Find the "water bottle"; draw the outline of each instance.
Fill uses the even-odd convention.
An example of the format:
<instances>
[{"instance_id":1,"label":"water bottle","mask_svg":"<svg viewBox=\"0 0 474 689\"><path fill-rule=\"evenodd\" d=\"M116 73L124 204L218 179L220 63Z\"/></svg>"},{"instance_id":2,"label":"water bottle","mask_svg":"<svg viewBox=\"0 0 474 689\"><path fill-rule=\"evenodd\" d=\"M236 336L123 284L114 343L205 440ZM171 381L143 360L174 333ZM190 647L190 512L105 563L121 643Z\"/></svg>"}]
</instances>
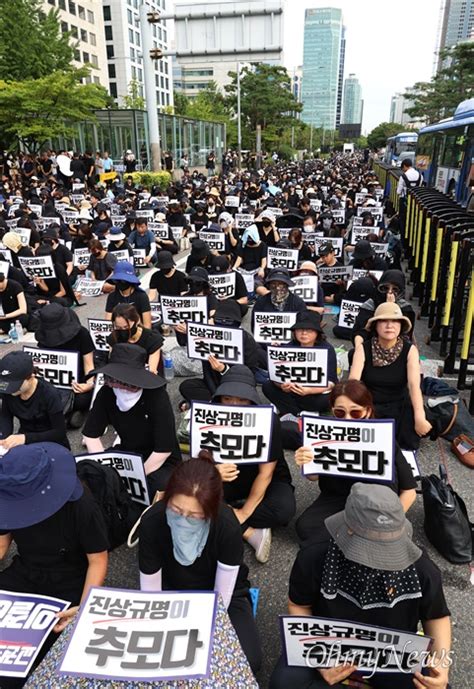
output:
<instances>
[{"instance_id":1,"label":"water bottle","mask_svg":"<svg viewBox=\"0 0 474 689\"><path fill-rule=\"evenodd\" d=\"M20 341L23 339L23 328L19 320L16 320L15 323L15 329L17 336L17 340Z\"/></svg>"},{"instance_id":2,"label":"water bottle","mask_svg":"<svg viewBox=\"0 0 474 689\"><path fill-rule=\"evenodd\" d=\"M18 340L18 334L14 323L12 323L8 334L12 342L17 342Z\"/></svg>"},{"instance_id":3,"label":"water bottle","mask_svg":"<svg viewBox=\"0 0 474 689\"><path fill-rule=\"evenodd\" d=\"M175 373L173 360L171 355L169 352L165 352L163 357L164 371L164 376L166 380L173 380Z\"/></svg>"}]
</instances>

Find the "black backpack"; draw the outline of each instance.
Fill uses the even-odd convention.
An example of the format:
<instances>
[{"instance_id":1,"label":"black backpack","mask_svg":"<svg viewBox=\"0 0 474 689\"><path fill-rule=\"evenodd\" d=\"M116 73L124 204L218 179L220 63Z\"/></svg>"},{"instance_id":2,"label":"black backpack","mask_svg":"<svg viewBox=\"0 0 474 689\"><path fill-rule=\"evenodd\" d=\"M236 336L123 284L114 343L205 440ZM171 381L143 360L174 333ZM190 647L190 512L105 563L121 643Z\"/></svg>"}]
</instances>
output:
<instances>
[{"instance_id":1,"label":"black backpack","mask_svg":"<svg viewBox=\"0 0 474 689\"><path fill-rule=\"evenodd\" d=\"M119 474L113 467L103 465L96 461L85 459L77 463L77 474L79 478L89 489L102 511L106 525L109 541L109 551L123 544L127 540L128 534L133 525L138 518L143 508L131 499Z\"/></svg>"}]
</instances>

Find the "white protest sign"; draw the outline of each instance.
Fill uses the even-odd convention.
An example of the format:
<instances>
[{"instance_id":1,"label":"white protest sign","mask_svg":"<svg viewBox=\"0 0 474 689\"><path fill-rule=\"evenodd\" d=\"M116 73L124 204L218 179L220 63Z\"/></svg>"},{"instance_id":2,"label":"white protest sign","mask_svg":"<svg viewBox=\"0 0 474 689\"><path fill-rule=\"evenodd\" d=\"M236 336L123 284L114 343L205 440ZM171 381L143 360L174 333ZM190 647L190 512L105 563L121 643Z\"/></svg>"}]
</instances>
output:
<instances>
[{"instance_id":1,"label":"white protest sign","mask_svg":"<svg viewBox=\"0 0 474 689\"><path fill-rule=\"evenodd\" d=\"M84 297L96 297L102 295L102 289L105 283L105 281L94 280L90 278L83 277L79 277L75 282L74 289Z\"/></svg>"},{"instance_id":2,"label":"white protest sign","mask_svg":"<svg viewBox=\"0 0 474 689\"><path fill-rule=\"evenodd\" d=\"M105 381L105 378L103 373L99 373L95 376L95 380L93 393L90 406L89 409L91 409L92 408L98 393L103 386Z\"/></svg>"},{"instance_id":3,"label":"white protest sign","mask_svg":"<svg viewBox=\"0 0 474 689\"><path fill-rule=\"evenodd\" d=\"M63 210L61 214L63 219L64 223L68 224L72 224L79 219L79 212L77 211L70 211Z\"/></svg>"},{"instance_id":4,"label":"white protest sign","mask_svg":"<svg viewBox=\"0 0 474 689\"><path fill-rule=\"evenodd\" d=\"M72 387L72 383L78 381L79 357L79 353L74 351L68 351L48 349L42 349L29 345L23 345L23 351L31 356L40 376L57 387L68 389Z\"/></svg>"},{"instance_id":5,"label":"white protest sign","mask_svg":"<svg viewBox=\"0 0 474 689\"><path fill-rule=\"evenodd\" d=\"M113 326L112 322L104 319L88 318L88 328L96 350L108 352L109 351L109 347L107 343L107 338L113 330Z\"/></svg>"},{"instance_id":6,"label":"white protest sign","mask_svg":"<svg viewBox=\"0 0 474 689\"><path fill-rule=\"evenodd\" d=\"M127 261L133 263L133 257L130 256L130 253L128 249L115 250L109 249L109 253L113 254L117 260L117 262L120 261Z\"/></svg>"},{"instance_id":7,"label":"white protest sign","mask_svg":"<svg viewBox=\"0 0 474 689\"><path fill-rule=\"evenodd\" d=\"M366 192L359 192L355 194L355 203L356 205L360 205L364 203L366 198L370 195Z\"/></svg>"},{"instance_id":8,"label":"white protest sign","mask_svg":"<svg viewBox=\"0 0 474 689\"><path fill-rule=\"evenodd\" d=\"M150 302L150 307L152 322L160 321L162 317L160 301L156 302Z\"/></svg>"},{"instance_id":9,"label":"white protest sign","mask_svg":"<svg viewBox=\"0 0 474 689\"><path fill-rule=\"evenodd\" d=\"M225 197L224 204L226 207L233 208L238 208L240 203L240 201L239 196L232 196L230 195Z\"/></svg>"},{"instance_id":10,"label":"white protest sign","mask_svg":"<svg viewBox=\"0 0 474 689\"><path fill-rule=\"evenodd\" d=\"M194 401L191 407L191 423L190 427L191 445L191 456L196 457L201 449L206 449L212 452L214 461L224 463L248 464L265 463L273 459L270 455L273 419L273 406L240 406L216 404Z\"/></svg>"},{"instance_id":11,"label":"white protest sign","mask_svg":"<svg viewBox=\"0 0 474 689\"><path fill-rule=\"evenodd\" d=\"M31 233L31 229L30 228L18 227L11 227L12 231L20 237L20 239L22 246L28 246L30 242Z\"/></svg>"},{"instance_id":12,"label":"white protest sign","mask_svg":"<svg viewBox=\"0 0 474 689\"><path fill-rule=\"evenodd\" d=\"M0 274L3 274L4 277L8 277L9 267L10 269L10 264L8 261L0 260Z\"/></svg>"},{"instance_id":13,"label":"white protest sign","mask_svg":"<svg viewBox=\"0 0 474 689\"><path fill-rule=\"evenodd\" d=\"M290 291L298 296L307 303L312 304L316 303L318 299L318 279L316 275L309 276L296 276L291 278L295 286L290 287Z\"/></svg>"},{"instance_id":14,"label":"white protest sign","mask_svg":"<svg viewBox=\"0 0 474 689\"><path fill-rule=\"evenodd\" d=\"M200 679L209 676L217 595L215 592L154 592L92 587L85 602L81 603L80 614L62 660L59 670L60 674L101 679L109 683L127 681L138 683Z\"/></svg>"},{"instance_id":15,"label":"white protest sign","mask_svg":"<svg viewBox=\"0 0 474 689\"><path fill-rule=\"evenodd\" d=\"M348 664L357 666L357 670L363 672L394 673L398 672L413 673L427 664L432 638L353 621L314 617L280 616L281 632L287 665L314 668L333 667L337 665Z\"/></svg>"},{"instance_id":16,"label":"white protest sign","mask_svg":"<svg viewBox=\"0 0 474 689\"><path fill-rule=\"evenodd\" d=\"M384 271L382 271L359 269L354 268L352 274L352 281L354 281L364 277L371 275L378 281L379 281Z\"/></svg>"},{"instance_id":17,"label":"white protest sign","mask_svg":"<svg viewBox=\"0 0 474 689\"><path fill-rule=\"evenodd\" d=\"M32 213L36 214L37 217L40 217L42 214L43 208L41 204L29 204L28 207L32 212Z\"/></svg>"},{"instance_id":18,"label":"white protest sign","mask_svg":"<svg viewBox=\"0 0 474 689\"><path fill-rule=\"evenodd\" d=\"M343 209L334 209L333 211L332 209L332 214L335 224L340 225L344 224L345 222L345 210Z\"/></svg>"},{"instance_id":19,"label":"white protest sign","mask_svg":"<svg viewBox=\"0 0 474 689\"><path fill-rule=\"evenodd\" d=\"M335 254L336 258L342 257L343 251L343 237L335 238L329 238L322 236L318 236L314 237L315 253L318 254L320 246L329 242L331 242L335 250Z\"/></svg>"},{"instance_id":20,"label":"white protest sign","mask_svg":"<svg viewBox=\"0 0 474 689\"><path fill-rule=\"evenodd\" d=\"M2 246L0 248L0 258L12 265L12 261L11 250Z\"/></svg>"},{"instance_id":21,"label":"white protest sign","mask_svg":"<svg viewBox=\"0 0 474 689\"><path fill-rule=\"evenodd\" d=\"M199 238L205 242L211 251L224 252L225 250L225 234L222 232L213 232L202 230L199 233Z\"/></svg>"},{"instance_id":22,"label":"white protest sign","mask_svg":"<svg viewBox=\"0 0 474 689\"><path fill-rule=\"evenodd\" d=\"M370 245L374 251L377 255L384 256L387 254L389 245L390 244L386 243L370 242Z\"/></svg>"},{"instance_id":23,"label":"white protest sign","mask_svg":"<svg viewBox=\"0 0 474 689\"><path fill-rule=\"evenodd\" d=\"M361 227L363 226L364 219L362 217L354 216L352 218L352 228Z\"/></svg>"},{"instance_id":24,"label":"white protest sign","mask_svg":"<svg viewBox=\"0 0 474 689\"><path fill-rule=\"evenodd\" d=\"M171 229L173 237L174 242L179 243L179 241L183 235L184 227L182 226L172 226Z\"/></svg>"},{"instance_id":25,"label":"white protest sign","mask_svg":"<svg viewBox=\"0 0 474 689\"><path fill-rule=\"evenodd\" d=\"M21 267L26 276L31 280L35 278L46 279L54 278L56 274L51 256L23 257L19 256L18 258Z\"/></svg>"},{"instance_id":26,"label":"white protest sign","mask_svg":"<svg viewBox=\"0 0 474 689\"><path fill-rule=\"evenodd\" d=\"M361 307L361 303L345 299L344 298L341 302L338 323L339 327L351 328L353 327L358 314Z\"/></svg>"},{"instance_id":27,"label":"white protest sign","mask_svg":"<svg viewBox=\"0 0 474 689\"><path fill-rule=\"evenodd\" d=\"M364 213L369 212L374 218L377 222L382 221L383 217L383 209L379 207L371 206L368 207L360 206L357 209L357 214L359 217Z\"/></svg>"},{"instance_id":28,"label":"white protest sign","mask_svg":"<svg viewBox=\"0 0 474 689\"><path fill-rule=\"evenodd\" d=\"M134 263L135 267L139 267L138 268L147 266L146 265L145 260L147 253L146 254L146 249L142 248L137 248L139 249L134 248L133 251Z\"/></svg>"},{"instance_id":29,"label":"white protest sign","mask_svg":"<svg viewBox=\"0 0 474 689\"><path fill-rule=\"evenodd\" d=\"M111 218L113 226L121 228L125 225L126 221L126 215L112 215Z\"/></svg>"},{"instance_id":30,"label":"white protest sign","mask_svg":"<svg viewBox=\"0 0 474 689\"><path fill-rule=\"evenodd\" d=\"M148 224L148 229L152 231L156 239L160 239L169 240L169 227L167 223L162 223L154 222Z\"/></svg>"},{"instance_id":31,"label":"white protest sign","mask_svg":"<svg viewBox=\"0 0 474 689\"><path fill-rule=\"evenodd\" d=\"M282 268L291 272L297 270L298 266L298 261L299 251L296 249L287 249L276 247L267 247L267 266L269 269Z\"/></svg>"},{"instance_id":32,"label":"white protest sign","mask_svg":"<svg viewBox=\"0 0 474 689\"><path fill-rule=\"evenodd\" d=\"M168 206L169 201L169 197L165 195L161 195L163 196L158 196L154 197L154 199L157 203L159 206L163 206L164 207Z\"/></svg>"},{"instance_id":33,"label":"white protest sign","mask_svg":"<svg viewBox=\"0 0 474 689\"><path fill-rule=\"evenodd\" d=\"M155 216L155 211L152 209L146 209L140 208L136 213L137 220L138 219L144 219L146 218L148 220L153 221Z\"/></svg>"},{"instance_id":34,"label":"white protest sign","mask_svg":"<svg viewBox=\"0 0 474 689\"><path fill-rule=\"evenodd\" d=\"M89 248L85 247L86 248L80 248L74 249L73 260L73 266L80 268L86 268L89 264L90 258L91 256Z\"/></svg>"},{"instance_id":35,"label":"white protest sign","mask_svg":"<svg viewBox=\"0 0 474 689\"><path fill-rule=\"evenodd\" d=\"M416 451L408 450L402 450L402 454L403 454L412 471L414 479L419 479L421 476L418 464L416 457Z\"/></svg>"},{"instance_id":36,"label":"white protest sign","mask_svg":"<svg viewBox=\"0 0 474 689\"><path fill-rule=\"evenodd\" d=\"M200 323L207 323L208 317L207 296L167 296L161 295L161 305L162 319L164 324L173 325L190 321Z\"/></svg>"},{"instance_id":37,"label":"white protest sign","mask_svg":"<svg viewBox=\"0 0 474 689\"><path fill-rule=\"evenodd\" d=\"M322 205L322 201L320 199L316 199L312 198L314 199L310 199L310 206L314 211L319 212L321 209Z\"/></svg>"},{"instance_id":38,"label":"white protest sign","mask_svg":"<svg viewBox=\"0 0 474 689\"><path fill-rule=\"evenodd\" d=\"M284 343L290 341L292 333L291 326L296 322L297 312L254 312L254 339L259 343L271 344L276 342L280 342Z\"/></svg>"},{"instance_id":39,"label":"white protest sign","mask_svg":"<svg viewBox=\"0 0 474 689\"><path fill-rule=\"evenodd\" d=\"M85 190L85 186L84 183L78 183L74 182L72 185L72 191L78 193L82 192Z\"/></svg>"},{"instance_id":40,"label":"white protest sign","mask_svg":"<svg viewBox=\"0 0 474 689\"><path fill-rule=\"evenodd\" d=\"M241 213L237 213L235 216L235 227L242 230L246 228L254 223L255 219L253 214Z\"/></svg>"},{"instance_id":41,"label":"white protest sign","mask_svg":"<svg viewBox=\"0 0 474 689\"><path fill-rule=\"evenodd\" d=\"M187 323L187 350L189 358L207 361L210 355L214 356L220 361L227 364L243 364L243 331L239 328L231 328L195 323Z\"/></svg>"},{"instance_id":42,"label":"white protest sign","mask_svg":"<svg viewBox=\"0 0 474 689\"><path fill-rule=\"evenodd\" d=\"M327 387L328 381L328 350L316 348L296 347L269 347L267 351L268 371L270 380L277 383L295 383L307 387Z\"/></svg>"},{"instance_id":43,"label":"white protest sign","mask_svg":"<svg viewBox=\"0 0 474 689\"><path fill-rule=\"evenodd\" d=\"M93 460L103 465L112 466L120 475L128 493L131 499L147 507L150 503L148 489L142 457L138 454L112 450L100 453L83 454L76 456L76 463L85 460Z\"/></svg>"},{"instance_id":44,"label":"white protest sign","mask_svg":"<svg viewBox=\"0 0 474 689\"><path fill-rule=\"evenodd\" d=\"M358 241L362 239L366 239L367 235L374 233L378 233L378 229L373 227L365 226L358 226L353 228L351 234L351 245L356 245Z\"/></svg>"},{"instance_id":45,"label":"white protest sign","mask_svg":"<svg viewBox=\"0 0 474 689\"><path fill-rule=\"evenodd\" d=\"M303 466L303 475L315 474L369 480L373 482L389 482L393 480L395 446L394 420L360 420L316 417L303 413L303 446L313 448L313 460Z\"/></svg>"},{"instance_id":46,"label":"white protest sign","mask_svg":"<svg viewBox=\"0 0 474 689\"><path fill-rule=\"evenodd\" d=\"M254 292L255 286L255 276L259 270L253 270L249 271L241 268L238 269L238 271L242 276L244 280L246 288L248 293Z\"/></svg>"},{"instance_id":47,"label":"white protest sign","mask_svg":"<svg viewBox=\"0 0 474 689\"><path fill-rule=\"evenodd\" d=\"M231 272L222 274L213 275L209 275L209 283L213 292L218 299L226 299L234 297L236 281L236 273L232 271Z\"/></svg>"}]
</instances>

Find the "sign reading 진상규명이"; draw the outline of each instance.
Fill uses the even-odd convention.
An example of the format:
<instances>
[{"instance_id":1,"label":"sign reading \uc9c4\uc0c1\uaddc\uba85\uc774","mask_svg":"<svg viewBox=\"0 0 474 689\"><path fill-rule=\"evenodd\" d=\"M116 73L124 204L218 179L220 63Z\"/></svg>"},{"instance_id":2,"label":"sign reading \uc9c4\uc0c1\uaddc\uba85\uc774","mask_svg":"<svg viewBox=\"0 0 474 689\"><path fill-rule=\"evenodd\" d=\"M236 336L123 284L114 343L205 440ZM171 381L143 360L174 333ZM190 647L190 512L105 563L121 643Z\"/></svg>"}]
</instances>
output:
<instances>
[{"instance_id":1,"label":"sign reading \uc9c4\uc0c1\uaddc\uba85\uc774","mask_svg":"<svg viewBox=\"0 0 474 689\"><path fill-rule=\"evenodd\" d=\"M318 300L318 279L316 275L309 276L297 276L291 278L295 286L289 287L290 291L297 295L305 302L311 304L315 304Z\"/></svg>"},{"instance_id":2,"label":"sign reading \uc9c4\uc0c1\uaddc\uba85\uc774","mask_svg":"<svg viewBox=\"0 0 474 689\"><path fill-rule=\"evenodd\" d=\"M369 212L374 218L375 222L381 222L383 218L383 210L381 207L369 206L370 207L359 206L357 209L357 216L361 216L364 213Z\"/></svg>"},{"instance_id":3,"label":"sign reading \uc9c4\uc0c1\uaddc\uba85\uc774","mask_svg":"<svg viewBox=\"0 0 474 689\"><path fill-rule=\"evenodd\" d=\"M227 364L243 364L243 330L239 328L232 328L196 323L187 323L187 351L189 358L207 361L210 355L214 356L221 362Z\"/></svg>"},{"instance_id":4,"label":"sign reading \uc9c4\uc0c1\uaddc\uba85\uc774","mask_svg":"<svg viewBox=\"0 0 474 689\"><path fill-rule=\"evenodd\" d=\"M345 299L344 298L341 302L338 323L339 327L351 328L353 327L358 314L361 307L361 303Z\"/></svg>"},{"instance_id":5,"label":"sign reading \uc9c4\uc0c1\uaddc\uba85\uc774","mask_svg":"<svg viewBox=\"0 0 474 689\"><path fill-rule=\"evenodd\" d=\"M102 291L105 281L97 280L85 277L78 277L75 283L74 288L76 292L80 293L82 297L96 297L101 295Z\"/></svg>"},{"instance_id":6,"label":"sign reading \uc9c4\uc0c1\uaddc\uba85\uc774","mask_svg":"<svg viewBox=\"0 0 474 689\"><path fill-rule=\"evenodd\" d=\"M84 248L80 248L74 249L73 258L73 266L80 268L87 268L91 257L90 249L86 247Z\"/></svg>"},{"instance_id":7,"label":"sign reading \uc9c4\uc0c1\uaddc\uba85\uc774","mask_svg":"<svg viewBox=\"0 0 474 689\"><path fill-rule=\"evenodd\" d=\"M19 256L18 258L21 268L30 281L34 279L34 278L47 279L55 278L56 274L51 256L45 256L25 257Z\"/></svg>"},{"instance_id":8,"label":"sign reading \uc9c4\uc0c1\uaddc\uba85\uc774","mask_svg":"<svg viewBox=\"0 0 474 689\"><path fill-rule=\"evenodd\" d=\"M254 315L254 338L257 343L270 344L277 342L290 342L292 334L291 327L296 322L297 312L256 312Z\"/></svg>"},{"instance_id":9,"label":"sign reading \uc9c4\uc0c1\uaddc\uba85\uc774","mask_svg":"<svg viewBox=\"0 0 474 689\"><path fill-rule=\"evenodd\" d=\"M280 616L282 642L287 665L316 668L326 668L344 664L355 665L367 677L372 677L374 672L407 673L421 671L422 666L426 666L432 641L431 637L350 621L316 617Z\"/></svg>"},{"instance_id":10,"label":"sign reading \uc9c4\uc0c1\uaddc\uba85\uc774","mask_svg":"<svg viewBox=\"0 0 474 689\"><path fill-rule=\"evenodd\" d=\"M52 629L58 621L56 614L69 608L70 602L58 598L40 595L0 590L0 628L1 632L0 651L0 677L26 677L30 670L44 642Z\"/></svg>"},{"instance_id":11,"label":"sign reading \uc9c4\uc0c1\uaddc\uba85\uc774","mask_svg":"<svg viewBox=\"0 0 474 689\"><path fill-rule=\"evenodd\" d=\"M94 344L95 350L109 352L109 346L107 342L107 338L111 333L113 329L113 322L102 319L88 318L88 328Z\"/></svg>"},{"instance_id":12,"label":"sign reading \uc9c4\uc0c1\uaddc\uba85\uc774","mask_svg":"<svg viewBox=\"0 0 474 689\"><path fill-rule=\"evenodd\" d=\"M167 296L161 295L160 300L161 310L163 323L169 325L175 325L190 321L200 323L207 323L208 318L207 309L207 296Z\"/></svg>"},{"instance_id":13,"label":"sign reading \uc9c4\uc0c1\uaddc\uba85\uc774","mask_svg":"<svg viewBox=\"0 0 474 689\"><path fill-rule=\"evenodd\" d=\"M200 449L206 449L212 452L214 461L223 463L248 464L264 463L271 460L270 454L273 420L273 408L269 406L235 406L193 401L191 407L190 437L191 441L191 456L198 456Z\"/></svg>"},{"instance_id":14,"label":"sign reading \uc9c4\uc0c1\uaddc\uba85\uc774","mask_svg":"<svg viewBox=\"0 0 474 689\"><path fill-rule=\"evenodd\" d=\"M343 209L335 209L331 211L334 222L338 225L341 225L345 223L345 210Z\"/></svg>"},{"instance_id":15,"label":"sign reading \uc9c4\uc0c1\uaddc\uba85\uc774","mask_svg":"<svg viewBox=\"0 0 474 689\"><path fill-rule=\"evenodd\" d=\"M209 283L213 292L218 299L226 299L234 297L236 285L236 273L232 271L224 274L209 275Z\"/></svg>"},{"instance_id":16,"label":"sign reading \uc9c4\uc0c1\uaddc\uba85\uc774","mask_svg":"<svg viewBox=\"0 0 474 689\"><path fill-rule=\"evenodd\" d=\"M270 380L279 384L294 383L308 387L327 387L328 350L315 348L297 347L271 347L267 348L268 370Z\"/></svg>"},{"instance_id":17,"label":"sign reading \uc9c4\uc0c1\uaddc\uba85\uc774","mask_svg":"<svg viewBox=\"0 0 474 689\"><path fill-rule=\"evenodd\" d=\"M83 454L76 456L76 463L85 460L92 460L104 465L111 466L119 473L131 499L147 507L150 503L148 489L142 457L138 454L112 450L100 453Z\"/></svg>"},{"instance_id":18,"label":"sign reading \uc9c4\uc0c1\uaddc\uba85\uc774","mask_svg":"<svg viewBox=\"0 0 474 689\"><path fill-rule=\"evenodd\" d=\"M211 251L224 252L225 250L225 236L224 232L216 232L201 230L199 233L199 238L206 243Z\"/></svg>"},{"instance_id":19,"label":"sign reading \uc9c4\uc0c1\uaddc\uba85\uc774","mask_svg":"<svg viewBox=\"0 0 474 689\"><path fill-rule=\"evenodd\" d=\"M145 592L130 590L92 587L81 609L78 619L58 669L60 674L120 681L127 680L134 682L201 679L209 675L217 595L215 592Z\"/></svg>"},{"instance_id":20,"label":"sign reading \uc9c4\uc0c1\uaddc\uba85\uc774","mask_svg":"<svg viewBox=\"0 0 474 689\"><path fill-rule=\"evenodd\" d=\"M38 371L39 376L43 378L57 387L68 389L72 387L72 383L77 381L78 377L79 357L79 353L74 351L68 351L36 348L30 345L23 345L23 351L31 356L35 367Z\"/></svg>"},{"instance_id":21,"label":"sign reading \uc9c4\uc0c1\uaddc\uba85\uc774","mask_svg":"<svg viewBox=\"0 0 474 689\"><path fill-rule=\"evenodd\" d=\"M303 466L303 475L315 474L349 478L359 478L377 482L389 482L393 480L395 445L394 420L362 420L327 418L322 418L303 413L303 446L313 449L313 460Z\"/></svg>"},{"instance_id":22,"label":"sign reading \uc9c4\uc0c1\uaddc\uba85\uc774","mask_svg":"<svg viewBox=\"0 0 474 689\"><path fill-rule=\"evenodd\" d=\"M267 247L267 267L270 269L280 268L285 269L291 272L297 270L298 266L298 259L299 253L298 249L289 249L277 247Z\"/></svg>"},{"instance_id":23,"label":"sign reading \uc9c4\uc0c1\uaddc\uba85\uc774","mask_svg":"<svg viewBox=\"0 0 474 689\"><path fill-rule=\"evenodd\" d=\"M370 275L374 277L378 281L379 281L384 271L359 269L353 268L352 277L352 281L355 281L361 278L367 277Z\"/></svg>"},{"instance_id":24,"label":"sign reading \uc9c4\uc0c1\uaddc\uba85\uc774","mask_svg":"<svg viewBox=\"0 0 474 689\"><path fill-rule=\"evenodd\" d=\"M387 254L389 247L389 243L370 242L370 245L373 250L376 254L381 256L383 257Z\"/></svg>"}]
</instances>

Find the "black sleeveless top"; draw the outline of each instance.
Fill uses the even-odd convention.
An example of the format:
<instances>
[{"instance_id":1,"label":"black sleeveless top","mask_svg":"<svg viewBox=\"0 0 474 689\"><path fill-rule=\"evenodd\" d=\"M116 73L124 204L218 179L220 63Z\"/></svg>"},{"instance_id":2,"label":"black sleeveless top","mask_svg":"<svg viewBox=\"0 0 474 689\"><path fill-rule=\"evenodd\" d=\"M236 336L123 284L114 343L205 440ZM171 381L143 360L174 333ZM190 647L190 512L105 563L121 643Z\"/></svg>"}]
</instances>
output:
<instances>
[{"instance_id":1,"label":"black sleeveless top","mask_svg":"<svg viewBox=\"0 0 474 689\"><path fill-rule=\"evenodd\" d=\"M375 405L392 404L403 401L407 397L408 391L407 384L408 380L407 369L407 360L412 344L404 340L401 352L397 359L391 364L381 367L375 367L372 358L371 338L363 344L365 356L365 364L362 372L361 379L372 393Z\"/></svg>"}]
</instances>

